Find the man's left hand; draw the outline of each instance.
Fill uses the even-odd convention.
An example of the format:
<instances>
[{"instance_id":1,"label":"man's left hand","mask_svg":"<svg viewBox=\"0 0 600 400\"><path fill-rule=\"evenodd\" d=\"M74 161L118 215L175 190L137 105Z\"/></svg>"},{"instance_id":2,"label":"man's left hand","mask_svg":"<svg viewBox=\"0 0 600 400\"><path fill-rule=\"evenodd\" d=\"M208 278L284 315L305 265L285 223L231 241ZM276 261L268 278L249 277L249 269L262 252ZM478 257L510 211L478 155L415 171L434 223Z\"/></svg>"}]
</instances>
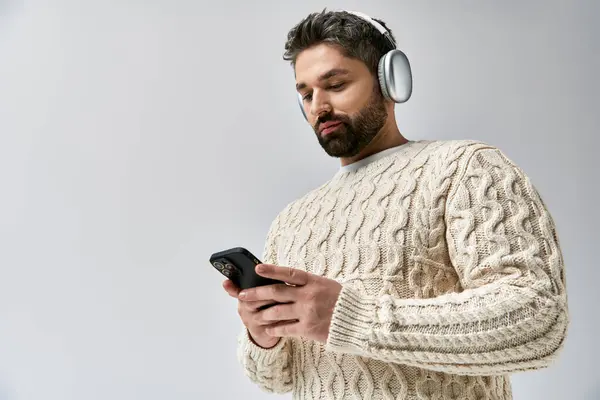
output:
<instances>
[{"instance_id":1,"label":"man's left hand","mask_svg":"<svg viewBox=\"0 0 600 400\"><path fill-rule=\"evenodd\" d=\"M333 311L342 287L337 281L316 275L297 269L266 264L256 265L256 272L261 276L285 282L287 284L277 284L262 286L240 291L239 298L245 301L270 301L281 303L260 311L262 322L273 326L267 328L267 333L272 336L281 337L301 337L325 344L328 337ZM281 321L289 321L284 323L277 323Z\"/></svg>"}]
</instances>

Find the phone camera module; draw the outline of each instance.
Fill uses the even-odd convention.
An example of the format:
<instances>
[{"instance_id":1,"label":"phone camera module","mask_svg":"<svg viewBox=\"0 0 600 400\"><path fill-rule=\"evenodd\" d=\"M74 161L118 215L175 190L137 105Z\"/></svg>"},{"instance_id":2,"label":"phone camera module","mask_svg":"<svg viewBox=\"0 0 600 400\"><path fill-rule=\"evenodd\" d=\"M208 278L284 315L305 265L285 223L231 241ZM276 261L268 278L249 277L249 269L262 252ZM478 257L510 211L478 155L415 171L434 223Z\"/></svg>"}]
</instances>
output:
<instances>
[{"instance_id":1,"label":"phone camera module","mask_svg":"<svg viewBox=\"0 0 600 400\"><path fill-rule=\"evenodd\" d=\"M232 265L228 263L227 262L224 266L222 271L225 276L230 277L234 275L236 271L235 267Z\"/></svg>"},{"instance_id":2,"label":"phone camera module","mask_svg":"<svg viewBox=\"0 0 600 400\"><path fill-rule=\"evenodd\" d=\"M224 267L223 263L219 262L215 262L212 264L216 267L215 268L222 272L224 268Z\"/></svg>"}]
</instances>

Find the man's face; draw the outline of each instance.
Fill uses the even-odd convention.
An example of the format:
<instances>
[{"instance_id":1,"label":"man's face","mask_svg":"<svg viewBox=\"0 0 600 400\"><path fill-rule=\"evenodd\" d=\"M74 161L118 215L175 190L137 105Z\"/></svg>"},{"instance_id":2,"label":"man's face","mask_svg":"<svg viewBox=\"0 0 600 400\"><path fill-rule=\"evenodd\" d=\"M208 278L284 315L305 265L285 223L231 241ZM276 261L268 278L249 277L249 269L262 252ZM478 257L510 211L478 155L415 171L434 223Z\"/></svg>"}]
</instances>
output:
<instances>
[{"instance_id":1,"label":"man's face","mask_svg":"<svg viewBox=\"0 0 600 400\"><path fill-rule=\"evenodd\" d=\"M353 157L365 148L377 135L385 123L388 115L382 95L372 74L362 61L345 57L335 46L324 44L319 44L300 53L296 60L295 68L297 88L303 99L304 110L321 146L331 157Z\"/></svg>"}]
</instances>

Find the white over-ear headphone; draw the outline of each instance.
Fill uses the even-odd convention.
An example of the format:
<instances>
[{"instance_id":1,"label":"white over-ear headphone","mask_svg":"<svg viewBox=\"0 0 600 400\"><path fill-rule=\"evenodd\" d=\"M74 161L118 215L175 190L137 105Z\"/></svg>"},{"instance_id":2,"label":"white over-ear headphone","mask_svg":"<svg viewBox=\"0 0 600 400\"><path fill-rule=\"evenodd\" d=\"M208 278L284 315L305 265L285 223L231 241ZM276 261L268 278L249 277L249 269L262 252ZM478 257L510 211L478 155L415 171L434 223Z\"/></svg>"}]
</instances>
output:
<instances>
[{"instance_id":1,"label":"white over-ear headphone","mask_svg":"<svg viewBox=\"0 0 600 400\"><path fill-rule=\"evenodd\" d=\"M353 11L345 11L361 18L375 27L389 42L394 48L380 58L378 65L378 78L381 90L384 97L397 103L404 103L409 99L412 93L412 74L410 65L407 57L402 51L396 48L396 44L392 38L390 32L379 23L364 13ZM302 99L302 95L298 93L298 97L299 105L306 120L307 118Z\"/></svg>"}]
</instances>

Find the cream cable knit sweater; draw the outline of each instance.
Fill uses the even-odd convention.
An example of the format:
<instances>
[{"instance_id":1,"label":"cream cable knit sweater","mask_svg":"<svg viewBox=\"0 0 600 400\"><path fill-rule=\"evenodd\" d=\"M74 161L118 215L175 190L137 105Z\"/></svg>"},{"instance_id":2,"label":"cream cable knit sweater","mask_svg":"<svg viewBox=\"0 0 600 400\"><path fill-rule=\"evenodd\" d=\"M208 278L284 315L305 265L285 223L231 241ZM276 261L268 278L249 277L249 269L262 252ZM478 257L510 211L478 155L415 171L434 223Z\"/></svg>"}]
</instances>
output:
<instances>
[{"instance_id":1,"label":"cream cable knit sweater","mask_svg":"<svg viewBox=\"0 0 600 400\"><path fill-rule=\"evenodd\" d=\"M343 285L334 313L327 345L300 339L283 338L273 349L262 349L249 340L245 328L239 339L239 356L248 377L266 391L282 393L292 391L294 399L501 400L512 399L509 373L545 367L554 360L562 346L568 323L567 300L562 256L552 217L527 176L498 149L475 141L422 141L406 143L399 150L353 170L341 170L327 183L287 206L273 222L266 242L264 262L298 268L336 280Z\"/></svg>"}]
</instances>

